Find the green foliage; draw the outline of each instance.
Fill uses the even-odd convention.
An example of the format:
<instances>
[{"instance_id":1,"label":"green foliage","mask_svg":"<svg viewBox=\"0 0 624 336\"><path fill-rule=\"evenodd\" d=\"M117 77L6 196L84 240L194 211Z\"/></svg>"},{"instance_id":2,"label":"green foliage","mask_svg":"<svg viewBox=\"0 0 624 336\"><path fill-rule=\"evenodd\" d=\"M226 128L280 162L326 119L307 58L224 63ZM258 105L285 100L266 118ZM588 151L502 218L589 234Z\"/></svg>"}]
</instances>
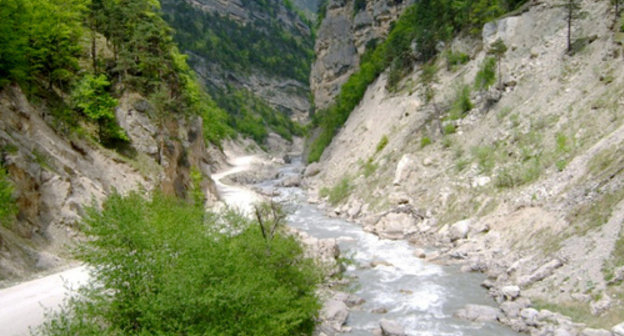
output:
<instances>
[{"instance_id":1,"label":"green foliage","mask_svg":"<svg viewBox=\"0 0 624 336\"><path fill-rule=\"evenodd\" d=\"M81 16L84 9L85 1L81 0L66 1L62 0L0 0L0 87L14 81L24 84L30 84L36 80L44 81L50 88L54 83L63 86L69 82L78 68L78 60L81 50L79 43L82 32Z\"/></svg>"},{"instance_id":2,"label":"green foliage","mask_svg":"<svg viewBox=\"0 0 624 336\"><path fill-rule=\"evenodd\" d=\"M303 128L298 124L294 122L283 112L277 110L270 106L251 92L243 89L237 89L230 87L228 91L217 95L217 104L227 111L229 116L227 121L231 128L238 130L240 133L250 137L261 145L266 139L270 129L285 139L292 141L293 135L298 136L302 136L304 132Z\"/></svg>"},{"instance_id":3,"label":"green foliage","mask_svg":"<svg viewBox=\"0 0 624 336\"><path fill-rule=\"evenodd\" d=\"M492 57L486 57L482 63L478 72L475 77L474 88L477 90L485 90L492 86L495 82L496 78L496 58Z\"/></svg>"},{"instance_id":4,"label":"green foliage","mask_svg":"<svg viewBox=\"0 0 624 336\"><path fill-rule=\"evenodd\" d=\"M470 99L471 90L468 85L462 85L456 89L455 96L453 103L449 112L449 120L457 120L462 118L466 116L467 112L469 112L474 106Z\"/></svg>"},{"instance_id":5,"label":"green foliage","mask_svg":"<svg viewBox=\"0 0 624 336\"><path fill-rule=\"evenodd\" d=\"M342 201L348 197L353 188L350 179L347 177L343 177L338 183L331 188L324 187L320 191L320 197L328 197L330 204L335 205L339 204Z\"/></svg>"},{"instance_id":6,"label":"green foliage","mask_svg":"<svg viewBox=\"0 0 624 336\"><path fill-rule=\"evenodd\" d=\"M254 69L259 69L268 73L294 79L304 83L308 82L311 64L313 57L313 40L312 36L296 29L288 30L281 26L279 20L254 20L244 25L228 17L200 10L185 1L162 0L166 19L176 31L175 38L180 47L219 65L223 68L232 71L246 73ZM279 6L279 1L245 1L244 5L258 13L262 13L275 17Z\"/></svg>"},{"instance_id":7,"label":"green foliage","mask_svg":"<svg viewBox=\"0 0 624 336\"><path fill-rule=\"evenodd\" d=\"M356 14L366 8L366 0L355 0L353 4L353 10L354 14Z\"/></svg>"},{"instance_id":8,"label":"green foliage","mask_svg":"<svg viewBox=\"0 0 624 336\"><path fill-rule=\"evenodd\" d=\"M379 165L374 162L373 157L371 157L365 162L359 162L360 164L361 169L365 177L369 177L377 170L378 166Z\"/></svg>"},{"instance_id":9,"label":"green foliage","mask_svg":"<svg viewBox=\"0 0 624 336\"><path fill-rule=\"evenodd\" d=\"M472 148L472 153L474 157L477 161L479 169L481 173L490 173L494 167L496 163L495 159L496 150L496 146L489 146L477 146Z\"/></svg>"},{"instance_id":10,"label":"green foliage","mask_svg":"<svg viewBox=\"0 0 624 336\"><path fill-rule=\"evenodd\" d=\"M454 52L451 50L447 50L444 54L444 55L446 59L447 68L448 70L452 70L456 68L457 66L465 64L470 60L470 56L465 53L461 52Z\"/></svg>"},{"instance_id":11,"label":"green foliage","mask_svg":"<svg viewBox=\"0 0 624 336\"><path fill-rule=\"evenodd\" d=\"M17 208L13 194L14 189L12 182L8 178L8 176L4 168L0 166L0 225L7 227L10 227L13 223L14 217L17 213Z\"/></svg>"},{"instance_id":12,"label":"green foliage","mask_svg":"<svg viewBox=\"0 0 624 336\"><path fill-rule=\"evenodd\" d=\"M46 335L300 335L312 334L319 305L314 291L321 277L312 260L305 258L302 249L295 239L277 229L269 242L262 234L259 223L234 214L217 215L207 214L200 208L182 201L158 195L146 200L136 192L124 197L115 193L107 199L101 211L90 209L85 220L84 231L88 238L77 254L78 258L91 267L93 285L82 290L82 296L69 302L67 306L39 329L37 334Z\"/></svg>"},{"instance_id":13,"label":"green foliage","mask_svg":"<svg viewBox=\"0 0 624 336\"><path fill-rule=\"evenodd\" d=\"M443 129L443 133L446 135L452 134L456 132L456 127L454 123L448 123L444 125Z\"/></svg>"},{"instance_id":14,"label":"green foliage","mask_svg":"<svg viewBox=\"0 0 624 336\"><path fill-rule=\"evenodd\" d=\"M389 141L387 136L385 135L384 134L378 143L376 147L376 153L378 153L384 149L387 145Z\"/></svg>"},{"instance_id":15,"label":"green foliage","mask_svg":"<svg viewBox=\"0 0 624 336\"><path fill-rule=\"evenodd\" d=\"M97 123L99 140L105 144L110 144L118 141L125 142L129 141L128 137L116 122L114 110L118 103L116 99L112 98L107 91L110 85L110 83L105 75L94 76L90 74L86 74L77 84L72 91L71 95L72 105L87 117L91 121Z\"/></svg>"},{"instance_id":16,"label":"green foliage","mask_svg":"<svg viewBox=\"0 0 624 336\"><path fill-rule=\"evenodd\" d=\"M432 142L430 138L426 136L423 136L420 141L420 147L423 148L431 144Z\"/></svg>"},{"instance_id":17,"label":"green foliage","mask_svg":"<svg viewBox=\"0 0 624 336\"><path fill-rule=\"evenodd\" d=\"M436 82L436 77L438 69L435 62L433 61L427 63L422 66L422 70L420 76L421 81L425 87L425 101L430 102L434 97L435 93L433 87L433 83Z\"/></svg>"}]
</instances>

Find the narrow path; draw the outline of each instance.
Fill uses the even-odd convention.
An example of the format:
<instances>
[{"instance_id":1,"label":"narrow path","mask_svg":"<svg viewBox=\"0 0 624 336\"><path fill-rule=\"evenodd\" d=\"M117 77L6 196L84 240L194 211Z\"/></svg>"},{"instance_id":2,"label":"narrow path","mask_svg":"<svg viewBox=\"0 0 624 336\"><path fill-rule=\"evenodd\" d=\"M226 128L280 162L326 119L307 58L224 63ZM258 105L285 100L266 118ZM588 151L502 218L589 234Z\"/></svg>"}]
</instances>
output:
<instances>
[{"instance_id":1,"label":"narrow path","mask_svg":"<svg viewBox=\"0 0 624 336\"><path fill-rule=\"evenodd\" d=\"M262 159L255 155L249 155L251 156L234 157L230 158L230 163L232 167L222 172L212 175L212 177L215 182L221 198L228 206L239 210L246 214L250 214L253 210L253 204L262 201L262 197L253 191L244 187L225 184L221 180L228 176L252 169L254 162L258 162Z\"/></svg>"},{"instance_id":2,"label":"narrow path","mask_svg":"<svg viewBox=\"0 0 624 336\"><path fill-rule=\"evenodd\" d=\"M57 310L60 305L70 292L70 288L76 288L88 281L89 276L86 267L81 266L34 280L0 290L0 336L22 336L29 335L29 328L39 326L44 320L46 310ZM260 162L260 157L253 156L234 157L229 160L232 167L213 176L221 197L227 205L249 214L253 209L253 204L262 200L261 196L254 192L243 187L227 185L220 181L230 175L252 169L254 162Z\"/></svg>"},{"instance_id":3,"label":"narrow path","mask_svg":"<svg viewBox=\"0 0 624 336\"><path fill-rule=\"evenodd\" d=\"M75 288L82 284L86 283L88 279L88 270L83 266L74 268L38 279L22 283L18 285L0 290L0 335L5 336L18 336L29 335L29 327L33 327L37 326L43 322L45 313L47 309L57 309L69 293L71 288Z\"/></svg>"}]
</instances>

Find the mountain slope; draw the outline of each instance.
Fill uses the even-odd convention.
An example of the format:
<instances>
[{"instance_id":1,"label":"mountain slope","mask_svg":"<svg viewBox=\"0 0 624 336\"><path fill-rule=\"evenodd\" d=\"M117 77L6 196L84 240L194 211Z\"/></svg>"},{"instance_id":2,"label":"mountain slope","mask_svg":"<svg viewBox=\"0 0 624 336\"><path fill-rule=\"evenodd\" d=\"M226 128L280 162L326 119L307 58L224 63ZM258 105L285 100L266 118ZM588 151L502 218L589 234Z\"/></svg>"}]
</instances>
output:
<instances>
[{"instance_id":1,"label":"mountain slope","mask_svg":"<svg viewBox=\"0 0 624 336\"><path fill-rule=\"evenodd\" d=\"M228 111L231 116L230 125L244 123L245 119L256 119L254 123L267 124L267 128L289 138L291 134L301 135L294 127L282 121L278 124L264 121L268 115L259 116L257 104L264 105L272 110L270 114L277 118L287 117L300 121L306 120L310 108L308 82L311 61L313 56L312 45L314 37L307 23L290 7L280 0L273 0L261 2L249 1L236 1L225 3L215 0L173 1L167 0L163 2L164 17L176 31L175 38L183 50L191 55L190 63L219 105ZM228 94L249 97L250 105L233 104L227 99ZM266 139L266 132L260 136L255 129L247 133L260 141ZM279 128L287 128L289 132L282 132Z\"/></svg>"},{"instance_id":2,"label":"mountain slope","mask_svg":"<svg viewBox=\"0 0 624 336\"><path fill-rule=\"evenodd\" d=\"M330 196L332 212L355 220L383 237L406 239L423 246L435 246L442 252L429 254L429 259L462 264L465 271L481 271L489 275L487 285L507 316L501 321L520 331L545 334L578 333L586 327L609 329L622 321L624 249L624 182L622 154L624 136L622 104L624 85L622 52L619 27L612 24L613 6L608 1L580 2L585 15L573 22L574 54L567 54L566 11L551 2L531 2L521 13L486 24L480 36L461 35L445 45L441 55L428 64L419 63L389 92L387 71L379 77L369 88L321 158L319 175L307 179L315 192ZM491 85L481 85L493 43L500 38L508 48L501 60L500 87L496 67ZM466 54L466 63L456 62L448 54ZM518 286L521 297L509 296L511 286ZM433 79L423 76L435 68Z\"/></svg>"}]
</instances>

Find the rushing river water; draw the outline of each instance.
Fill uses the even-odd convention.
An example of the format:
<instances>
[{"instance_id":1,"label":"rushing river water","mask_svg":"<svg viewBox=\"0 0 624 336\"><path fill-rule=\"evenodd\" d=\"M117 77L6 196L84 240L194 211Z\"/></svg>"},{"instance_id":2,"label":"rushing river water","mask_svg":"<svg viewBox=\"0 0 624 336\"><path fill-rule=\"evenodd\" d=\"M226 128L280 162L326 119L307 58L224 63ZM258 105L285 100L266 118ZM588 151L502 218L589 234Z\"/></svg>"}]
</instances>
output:
<instances>
[{"instance_id":1,"label":"rushing river water","mask_svg":"<svg viewBox=\"0 0 624 336\"><path fill-rule=\"evenodd\" d=\"M509 329L495 323L476 323L459 320L453 317L453 313L467 304L496 305L480 285L484 278L482 274L462 273L455 267L442 266L426 262L413 256L414 248L404 241L385 240L363 230L359 225L340 219L330 218L314 206L306 202L305 192L298 188L281 188L278 179L258 184L261 189L280 192L275 199L286 203L292 212L288 219L289 225L317 238L334 238L338 241L342 254L351 256L354 262L346 271L346 276L353 278L352 289L353 293L366 300L364 304L351 310L347 325L353 329L344 335L371 335L371 331L377 327L381 319L394 320L404 327L407 335L432 336L454 335L487 336L519 335ZM279 175L283 178L299 172L301 164L293 164L282 169ZM382 308L386 309L388 313L378 314L371 311ZM372 261L377 261L377 267L369 267Z\"/></svg>"}]
</instances>

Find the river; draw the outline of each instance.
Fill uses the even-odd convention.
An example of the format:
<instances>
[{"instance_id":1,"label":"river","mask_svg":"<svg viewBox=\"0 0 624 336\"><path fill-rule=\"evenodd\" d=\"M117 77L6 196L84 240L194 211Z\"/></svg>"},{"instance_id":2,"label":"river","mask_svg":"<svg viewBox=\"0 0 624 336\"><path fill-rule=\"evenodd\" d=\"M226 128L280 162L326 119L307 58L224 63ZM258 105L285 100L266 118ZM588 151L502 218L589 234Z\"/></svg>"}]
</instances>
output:
<instances>
[{"instance_id":1,"label":"river","mask_svg":"<svg viewBox=\"0 0 624 336\"><path fill-rule=\"evenodd\" d=\"M381 319L394 320L404 327L407 335L432 336L454 335L477 336L497 336L520 335L497 323L480 323L463 321L453 317L455 312L467 304L475 304L496 306L494 302L480 285L484 278L482 274L460 272L456 267L436 265L413 256L414 248L405 241L380 239L376 235L366 232L358 225L341 219L328 217L314 205L307 203L305 192L299 188L280 188L280 181L294 174L299 174L302 167L299 162L281 168L278 179L263 182L256 186L267 192L279 193L275 200L283 202L291 212L288 218L289 225L316 238L335 238L338 242L343 255L351 256L353 263L346 269L345 276L352 279L351 292L365 300L364 304L352 310L346 324L352 329L344 335L371 335L371 331L379 326ZM388 313L379 314L372 311L384 308ZM371 268L371 262L375 262L376 266Z\"/></svg>"}]
</instances>

